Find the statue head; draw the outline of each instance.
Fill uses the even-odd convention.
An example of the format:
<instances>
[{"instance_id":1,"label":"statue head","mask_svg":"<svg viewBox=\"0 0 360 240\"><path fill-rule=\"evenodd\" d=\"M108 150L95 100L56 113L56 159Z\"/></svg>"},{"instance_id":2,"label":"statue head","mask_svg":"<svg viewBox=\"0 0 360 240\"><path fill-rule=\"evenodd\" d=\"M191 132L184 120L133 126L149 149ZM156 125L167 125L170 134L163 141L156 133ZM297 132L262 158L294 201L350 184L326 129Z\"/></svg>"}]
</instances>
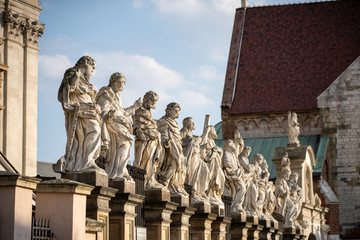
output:
<instances>
[{"instance_id":1,"label":"statue head","mask_svg":"<svg viewBox=\"0 0 360 240\"><path fill-rule=\"evenodd\" d=\"M256 164L261 165L261 164L264 159L263 155L258 153L254 155L252 161L252 163Z\"/></svg>"},{"instance_id":2,"label":"statue head","mask_svg":"<svg viewBox=\"0 0 360 240\"><path fill-rule=\"evenodd\" d=\"M291 171L290 167L286 166L288 167L284 167L282 170L282 176L285 180L289 180L291 172Z\"/></svg>"},{"instance_id":3,"label":"statue head","mask_svg":"<svg viewBox=\"0 0 360 240\"><path fill-rule=\"evenodd\" d=\"M75 68L83 74L84 78L88 81L90 80L92 73L95 69L96 67L96 63L94 59L89 56L84 56L80 58L75 65Z\"/></svg>"},{"instance_id":4,"label":"statue head","mask_svg":"<svg viewBox=\"0 0 360 240\"><path fill-rule=\"evenodd\" d=\"M241 154L242 154L247 157L249 156L252 150L250 146L245 146Z\"/></svg>"},{"instance_id":5,"label":"statue head","mask_svg":"<svg viewBox=\"0 0 360 240\"><path fill-rule=\"evenodd\" d=\"M149 92L146 92L143 98L143 102L142 104L144 108L149 109L155 109L156 107L156 102L158 101L159 97L156 93L152 91L147 91Z\"/></svg>"},{"instance_id":6,"label":"statue head","mask_svg":"<svg viewBox=\"0 0 360 240\"><path fill-rule=\"evenodd\" d=\"M187 117L185 118L184 118L182 122L183 126L182 131L191 132L191 131L196 129L195 126L194 122L192 117Z\"/></svg>"},{"instance_id":7,"label":"statue head","mask_svg":"<svg viewBox=\"0 0 360 240\"><path fill-rule=\"evenodd\" d=\"M210 127L209 125L210 129L208 134L209 138L215 139L216 138L217 138L216 130L215 130L214 126L211 125Z\"/></svg>"},{"instance_id":8,"label":"statue head","mask_svg":"<svg viewBox=\"0 0 360 240\"><path fill-rule=\"evenodd\" d=\"M233 140L229 139L228 139L224 141L224 150L227 151L235 152L236 148L234 143Z\"/></svg>"},{"instance_id":9,"label":"statue head","mask_svg":"<svg viewBox=\"0 0 360 240\"><path fill-rule=\"evenodd\" d=\"M109 82L108 86L112 88L116 93L122 91L123 91L125 83L126 83L126 79L124 74L120 72L116 72L112 74L109 80Z\"/></svg>"},{"instance_id":10,"label":"statue head","mask_svg":"<svg viewBox=\"0 0 360 240\"><path fill-rule=\"evenodd\" d=\"M173 119L175 119L179 117L179 113L181 109L180 105L177 103L173 102L168 104L166 110L165 109L166 114L165 115Z\"/></svg>"},{"instance_id":11,"label":"statue head","mask_svg":"<svg viewBox=\"0 0 360 240\"><path fill-rule=\"evenodd\" d=\"M290 179L291 181L295 183L299 182L298 181L298 173L297 172L293 172L292 174L291 172Z\"/></svg>"}]
</instances>

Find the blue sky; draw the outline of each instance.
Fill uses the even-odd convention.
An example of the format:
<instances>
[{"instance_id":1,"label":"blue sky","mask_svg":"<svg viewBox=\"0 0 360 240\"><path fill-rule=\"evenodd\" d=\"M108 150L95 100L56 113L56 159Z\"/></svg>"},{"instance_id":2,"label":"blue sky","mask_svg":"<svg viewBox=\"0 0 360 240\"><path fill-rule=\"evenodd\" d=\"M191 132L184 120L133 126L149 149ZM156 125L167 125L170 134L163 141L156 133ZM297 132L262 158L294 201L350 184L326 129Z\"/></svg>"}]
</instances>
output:
<instances>
[{"instance_id":1,"label":"blue sky","mask_svg":"<svg viewBox=\"0 0 360 240\"><path fill-rule=\"evenodd\" d=\"M40 15L40 22L45 23L45 32L39 43L38 116L38 161L56 162L65 152L66 137L63 111L57 99L57 92L64 72L67 68L72 67L81 56L90 55L97 61L97 67L90 82L99 89L106 85L111 74L118 71L123 72L127 78L125 88L121 95L124 107L128 107L148 90L156 91L159 96L157 107L153 112L154 118L158 119L164 115L166 105L171 102L177 102L183 107L178 120L180 127L183 118L192 116L198 129L194 132L200 136L206 113L211 115L211 124L216 125L221 119L220 107L235 10L240 4L241 0L77 0L40 0L40 5L43 9ZM288 4L289 0L254 0L247 3L251 6L282 4Z\"/></svg>"}]
</instances>

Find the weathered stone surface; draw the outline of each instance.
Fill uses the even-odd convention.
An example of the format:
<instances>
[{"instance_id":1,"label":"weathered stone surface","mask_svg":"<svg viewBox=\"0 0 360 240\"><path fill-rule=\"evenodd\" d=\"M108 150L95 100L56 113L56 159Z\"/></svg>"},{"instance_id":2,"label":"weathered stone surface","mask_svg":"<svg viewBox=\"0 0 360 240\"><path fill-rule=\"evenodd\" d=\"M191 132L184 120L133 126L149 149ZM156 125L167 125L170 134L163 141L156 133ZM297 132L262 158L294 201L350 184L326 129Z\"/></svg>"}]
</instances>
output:
<instances>
[{"instance_id":1,"label":"weathered stone surface","mask_svg":"<svg viewBox=\"0 0 360 240\"><path fill-rule=\"evenodd\" d=\"M355 167L359 165L360 147L360 126L359 122L360 116L360 79L360 56L318 97L318 103L321 113L322 134L329 136L329 149L332 161L332 177L331 186L335 191L339 199L339 222L342 227L341 229L342 233L356 226L360 221L360 179L359 170Z\"/></svg>"},{"instance_id":2,"label":"weathered stone surface","mask_svg":"<svg viewBox=\"0 0 360 240\"><path fill-rule=\"evenodd\" d=\"M108 177L106 173L102 171L98 171L94 170L95 171L83 172L76 172L66 173L62 173L62 178L84 183L94 186L99 186L108 187Z\"/></svg>"}]
</instances>

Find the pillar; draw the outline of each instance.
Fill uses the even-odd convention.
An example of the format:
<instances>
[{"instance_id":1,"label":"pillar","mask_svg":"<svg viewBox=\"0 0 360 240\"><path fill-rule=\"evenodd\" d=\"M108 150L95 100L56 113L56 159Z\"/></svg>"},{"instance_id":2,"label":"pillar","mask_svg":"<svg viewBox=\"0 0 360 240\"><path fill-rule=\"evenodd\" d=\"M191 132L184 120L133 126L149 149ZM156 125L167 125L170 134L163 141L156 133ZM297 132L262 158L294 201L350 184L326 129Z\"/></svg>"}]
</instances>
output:
<instances>
[{"instance_id":1,"label":"pillar","mask_svg":"<svg viewBox=\"0 0 360 240\"><path fill-rule=\"evenodd\" d=\"M6 172L0 172L0 233L1 239L14 240L26 240L31 238L32 210L33 190L36 189L36 185L40 182L40 179L32 178Z\"/></svg>"},{"instance_id":2,"label":"pillar","mask_svg":"<svg viewBox=\"0 0 360 240\"><path fill-rule=\"evenodd\" d=\"M36 214L37 218L41 218L50 219L50 227L54 235L54 239L59 239L78 240L85 239L86 206L86 197L90 194L94 187L81 183L65 179L54 179L56 180L43 181L37 185L36 194Z\"/></svg>"}]
</instances>

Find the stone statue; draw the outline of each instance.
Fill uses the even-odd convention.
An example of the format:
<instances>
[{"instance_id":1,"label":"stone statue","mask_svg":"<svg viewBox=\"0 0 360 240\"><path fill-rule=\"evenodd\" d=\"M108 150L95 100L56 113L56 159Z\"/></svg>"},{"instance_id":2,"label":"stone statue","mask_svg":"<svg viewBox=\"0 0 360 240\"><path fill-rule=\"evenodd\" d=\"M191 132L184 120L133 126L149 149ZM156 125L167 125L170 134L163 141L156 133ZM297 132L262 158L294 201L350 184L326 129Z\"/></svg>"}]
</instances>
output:
<instances>
[{"instance_id":1,"label":"stone statue","mask_svg":"<svg viewBox=\"0 0 360 240\"><path fill-rule=\"evenodd\" d=\"M288 153L286 152L285 151L282 155L281 165L281 169L285 168L286 167L290 167L291 162L290 161L289 156L288 158Z\"/></svg>"},{"instance_id":2,"label":"stone statue","mask_svg":"<svg viewBox=\"0 0 360 240\"><path fill-rule=\"evenodd\" d=\"M144 95L143 100L142 106L135 111L133 129L135 137L135 159L133 165L139 168L146 170L145 185L145 189L156 188L161 188L164 186L158 183L156 179L156 175L158 166L160 162L163 158L164 150L161 144L161 138L160 133L157 128L156 120L153 119L151 109L156 109L156 103L159 98L157 94L153 91L149 91Z\"/></svg>"},{"instance_id":3,"label":"stone statue","mask_svg":"<svg viewBox=\"0 0 360 240\"><path fill-rule=\"evenodd\" d=\"M164 158L158 171L163 178L162 184L169 188L170 192L173 194L181 194L187 196L188 195L184 188L185 175L186 169L185 160L186 160L183 154L182 142L179 130L179 126L176 120L179 116L179 113L181 109L179 104L173 102L168 104L166 110L166 114L162 118L157 121L157 126L159 131L161 135L161 141L162 145L165 149Z\"/></svg>"},{"instance_id":4,"label":"stone statue","mask_svg":"<svg viewBox=\"0 0 360 240\"><path fill-rule=\"evenodd\" d=\"M257 215L258 213L257 203L258 195L258 191L257 180L259 172L259 167L258 165L250 164L248 158L252 150L250 146L245 146L239 157L240 166L244 169L244 175L246 187L247 189L243 206L246 212L253 215Z\"/></svg>"},{"instance_id":5,"label":"stone statue","mask_svg":"<svg viewBox=\"0 0 360 240\"><path fill-rule=\"evenodd\" d=\"M298 137L300 133L300 129L297 117L297 114L294 112L289 111L288 113L288 117L289 135L289 140L288 144L292 144L297 146L301 144L300 143L298 139Z\"/></svg>"},{"instance_id":6,"label":"stone statue","mask_svg":"<svg viewBox=\"0 0 360 240\"><path fill-rule=\"evenodd\" d=\"M119 92L123 91L126 80L125 76L121 72L116 72L111 75L108 86L101 88L97 96L97 102L101 107L101 115L104 120L105 128L103 134L103 140L106 145L108 142L108 150L106 154L106 158L107 162L105 166L105 170L110 180L132 180L132 179L128 172L126 167L130 157L130 151L132 143L132 122L129 116L134 114L137 109L141 106L141 99L139 99L131 106L127 108L123 108Z\"/></svg>"},{"instance_id":7,"label":"stone statue","mask_svg":"<svg viewBox=\"0 0 360 240\"><path fill-rule=\"evenodd\" d=\"M244 171L239 162L237 156L237 148L233 140L225 140L224 145L223 166L225 178L226 179L225 184L224 195L232 197L233 201L231 206L231 210L233 214L237 214L243 212L244 212L243 205L244 199L245 197L246 187L244 179Z\"/></svg>"},{"instance_id":8,"label":"stone statue","mask_svg":"<svg viewBox=\"0 0 360 240\"><path fill-rule=\"evenodd\" d=\"M301 206L301 201L300 203L301 198L300 189L297 184L297 174L293 174L290 181L291 171L290 166L286 166L282 169L282 173L280 177L276 179L275 188L276 206L275 211L284 217L284 223L283 225L285 228L290 227L298 227L300 226L296 220L299 214Z\"/></svg>"},{"instance_id":9,"label":"stone statue","mask_svg":"<svg viewBox=\"0 0 360 240\"><path fill-rule=\"evenodd\" d=\"M267 168L267 164L265 159L264 159L263 155L259 154L255 154L253 158L252 162L255 167L256 175L256 183L258 190L258 197L256 201L258 215L263 218L266 216L263 212L263 208L265 204L265 201L267 186L269 175L270 175Z\"/></svg>"},{"instance_id":10,"label":"stone statue","mask_svg":"<svg viewBox=\"0 0 360 240\"><path fill-rule=\"evenodd\" d=\"M193 187L192 202L201 201L209 202L209 199L206 193L208 189L210 179L209 170L201 155L201 145L204 144L207 138L209 128L208 126L202 136L195 136L191 131L196 129L192 117L188 117L183 120L183 128L181 129L182 143L183 151L186 158L185 167L186 165L186 174L185 183Z\"/></svg>"},{"instance_id":11,"label":"stone statue","mask_svg":"<svg viewBox=\"0 0 360 240\"><path fill-rule=\"evenodd\" d=\"M101 147L101 126L100 107L96 104L95 99L97 91L95 87L90 82L90 78L96 66L95 60L88 56L82 56L77 62L75 66L66 70L62 82L58 91L58 99L63 108L65 116L65 125L67 136L66 153L53 167L56 172L80 172L97 170L102 171L96 166L95 161L99 155Z\"/></svg>"},{"instance_id":12,"label":"stone statue","mask_svg":"<svg viewBox=\"0 0 360 240\"><path fill-rule=\"evenodd\" d=\"M289 181L288 179L288 184L290 192L290 196L289 197L290 199L293 203L293 209L288 209L287 213L286 214L286 219L285 223L290 223L287 225L294 223L296 224L297 222L296 220L300 213L301 208L302 204L301 199L301 189L298 185L298 173L294 172L290 175Z\"/></svg>"},{"instance_id":13,"label":"stone statue","mask_svg":"<svg viewBox=\"0 0 360 240\"><path fill-rule=\"evenodd\" d=\"M202 147L205 151L205 155L204 159L207 164L209 170L210 176L210 180L208 189L208 193L209 199L211 204L219 205L220 206L224 206L222 199L222 195L224 191L225 177L224 173L222 169L222 160L223 152L221 148L217 147L213 139L217 138L216 129L211 125L209 130L208 137L205 143Z\"/></svg>"}]
</instances>

